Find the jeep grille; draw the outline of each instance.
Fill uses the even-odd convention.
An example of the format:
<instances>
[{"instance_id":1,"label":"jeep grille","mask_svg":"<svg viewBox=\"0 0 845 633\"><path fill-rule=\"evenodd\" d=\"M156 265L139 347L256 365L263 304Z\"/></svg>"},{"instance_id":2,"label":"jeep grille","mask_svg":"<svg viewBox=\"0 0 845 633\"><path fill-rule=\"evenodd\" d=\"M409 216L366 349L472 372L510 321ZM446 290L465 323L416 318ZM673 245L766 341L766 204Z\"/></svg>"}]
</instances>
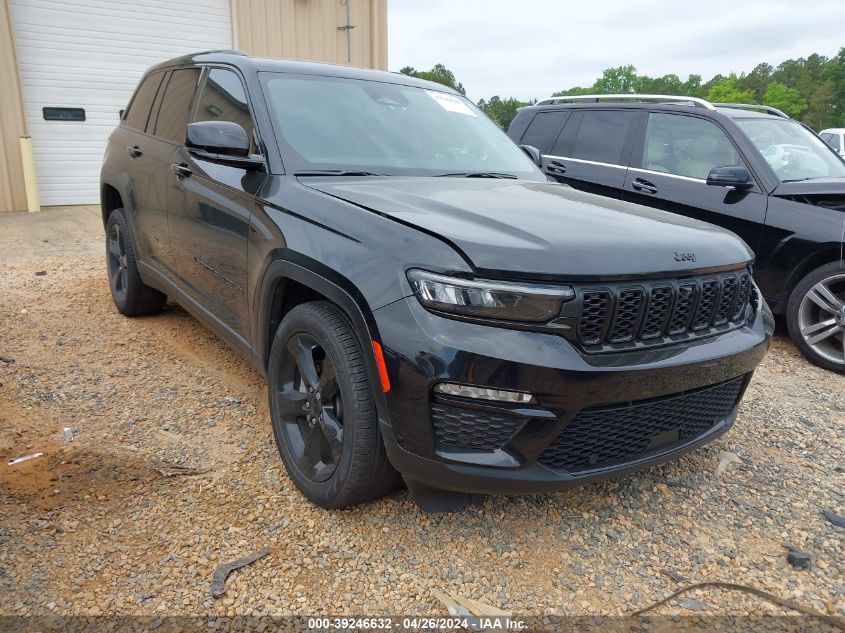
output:
<instances>
[{"instance_id":1,"label":"jeep grille","mask_svg":"<svg viewBox=\"0 0 845 633\"><path fill-rule=\"evenodd\" d=\"M577 327L577 339L589 351L613 351L647 344L666 343L709 335L739 326L748 318L752 300L752 281L749 273L723 273L672 282L665 281L621 284L605 287L585 287L577 289L581 304Z\"/></svg>"}]
</instances>

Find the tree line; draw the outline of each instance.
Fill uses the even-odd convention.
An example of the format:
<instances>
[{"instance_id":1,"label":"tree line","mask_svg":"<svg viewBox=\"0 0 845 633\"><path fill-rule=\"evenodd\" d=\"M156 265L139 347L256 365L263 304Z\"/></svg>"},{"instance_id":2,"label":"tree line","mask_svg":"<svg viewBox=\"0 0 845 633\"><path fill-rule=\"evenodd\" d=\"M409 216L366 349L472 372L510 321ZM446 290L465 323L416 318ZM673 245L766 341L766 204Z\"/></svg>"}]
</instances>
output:
<instances>
[{"instance_id":1,"label":"tree line","mask_svg":"<svg viewBox=\"0 0 845 633\"><path fill-rule=\"evenodd\" d=\"M700 97L712 102L762 104L774 107L803 122L817 131L828 127L845 126L845 46L832 58L814 53L805 58L789 59L776 66L761 62L749 73L718 75L703 83L701 75L690 74L685 81L675 74L654 77L638 74L633 64L605 69L597 80L589 87L574 86L556 92L549 96L596 94L658 94ZM478 107L505 130L516 114L518 108L536 103L536 99L527 101L497 95L479 100ZM400 69L401 73L444 84L465 95L465 89L452 72L442 64L437 64L429 71L420 71L410 66Z\"/></svg>"}]
</instances>

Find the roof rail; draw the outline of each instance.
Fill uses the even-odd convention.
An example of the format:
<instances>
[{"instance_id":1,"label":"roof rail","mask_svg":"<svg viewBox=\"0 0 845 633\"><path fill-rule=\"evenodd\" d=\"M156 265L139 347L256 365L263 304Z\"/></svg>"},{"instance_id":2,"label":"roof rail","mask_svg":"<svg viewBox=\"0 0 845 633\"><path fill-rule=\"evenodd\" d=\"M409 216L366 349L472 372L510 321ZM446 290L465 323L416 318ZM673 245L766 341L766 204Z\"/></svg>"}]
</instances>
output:
<instances>
[{"instance_id":1,"label":"roof rail","mask_svg":"<svg viewBox=\"0 0 845 633\"><path fill-rule=\"evenodd\" d=\"M598 94L594 95L566 95L546 98L539 101L534 105L551 105L557 102L570 101L592 101L597 103L603 100L630 101L665 101L679 103L688 103L698 107L702 107L708 109L715 109L712 104L705 100L697 97L665 95L639 94Z\"/></svg>"},{"instance_id":2,"label":"roof rail","mask_svg":"<svg viewBox=\"0 0 845 633\"><path fill-rule=\"evenodd\" d=\"M788 119L790 118L787 114L780 110L769 106L752 104L730 103L715 103L712 105L719 107L739 109L758 110L777 116Z\"/></svg>"},{"instance_id":3,"label":"roof rail","mask_svg":"<svg viewBox=\"0 0 845 633\"><path fill-rule=\"evenodd\" d=\"M245 52L237 49L212 49L208 50L200 51L194 53L190 53L186 56L192 56L210 54L218 53L219 54L229 54L241 56L247 56Z\"/></svg>"}]
</instances>

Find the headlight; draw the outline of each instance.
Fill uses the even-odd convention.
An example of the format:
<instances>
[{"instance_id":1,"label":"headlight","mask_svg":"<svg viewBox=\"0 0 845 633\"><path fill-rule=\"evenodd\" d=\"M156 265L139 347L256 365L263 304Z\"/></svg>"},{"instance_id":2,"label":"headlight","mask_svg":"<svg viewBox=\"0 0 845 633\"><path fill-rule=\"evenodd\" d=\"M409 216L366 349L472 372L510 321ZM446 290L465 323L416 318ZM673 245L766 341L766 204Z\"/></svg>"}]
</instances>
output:
<instances>
[{"instance_id":1,"label":"headlight","mask_svg":"<svg viewBox=\"0 0 845 633\"><path fill-rule=\"evenodd\" d=\"M440 275L420 270L410 270L407 275L417 298L428 309L464 315L503 320L530 322L545 322L559 316L563 303L575 297L574 289L567 286L543 286L484 280L468 280Z\"/></svg>"}]
</instances>

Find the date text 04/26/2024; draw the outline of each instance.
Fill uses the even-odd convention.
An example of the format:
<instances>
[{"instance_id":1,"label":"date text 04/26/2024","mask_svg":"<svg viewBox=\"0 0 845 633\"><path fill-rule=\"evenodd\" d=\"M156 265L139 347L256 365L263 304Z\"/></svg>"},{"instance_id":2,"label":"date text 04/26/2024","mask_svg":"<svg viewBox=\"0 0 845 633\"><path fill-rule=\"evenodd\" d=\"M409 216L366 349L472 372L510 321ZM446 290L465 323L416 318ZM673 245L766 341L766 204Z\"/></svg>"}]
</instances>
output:
<instances>
[{"instance_id":1,"label":"date text 04/26/2024","mask_svg":"<svg viewBox=\"0 0 845 633\"><path fill-rule=\"evenodd\" d=\"M340 631L359 630L437 631L465 630L470 631L520 631L525 630L527 624L521 620L506 616L456 616L452 617L404 617L400 618L384 617L324 617L308 618L307 623L308 630L316 631L342 630Z\"/></svg>"}]
</instances>

